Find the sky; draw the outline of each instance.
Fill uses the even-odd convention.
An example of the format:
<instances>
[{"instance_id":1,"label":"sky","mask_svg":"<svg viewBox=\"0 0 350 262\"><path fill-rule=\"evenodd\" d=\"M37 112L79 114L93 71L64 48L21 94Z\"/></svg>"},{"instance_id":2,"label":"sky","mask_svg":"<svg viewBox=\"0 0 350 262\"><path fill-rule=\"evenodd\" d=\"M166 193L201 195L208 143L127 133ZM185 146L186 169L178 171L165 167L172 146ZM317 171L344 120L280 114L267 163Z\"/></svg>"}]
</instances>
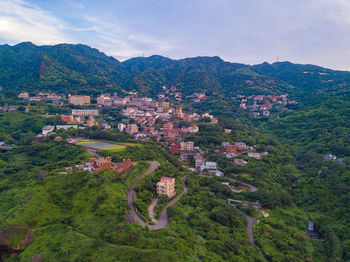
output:
<instances>
[{"instance_id":1,"label":"sky","mask_svg":"<svg viewBox=\"0 0 350 262\"><path fill-rule=\"evenodd\" d=\"M161 55L176 59L199 56L219 56L226 61L253 64L265 62L288 61L305 64L314 64L335 69L350 70L350 0L112 0L0 0L0 43L13 45L26 40L38 45L49 45L61 43L82 43L98 49L108 55L122 61L132 57L142 56Z\"/></svg>"}]
</instances>

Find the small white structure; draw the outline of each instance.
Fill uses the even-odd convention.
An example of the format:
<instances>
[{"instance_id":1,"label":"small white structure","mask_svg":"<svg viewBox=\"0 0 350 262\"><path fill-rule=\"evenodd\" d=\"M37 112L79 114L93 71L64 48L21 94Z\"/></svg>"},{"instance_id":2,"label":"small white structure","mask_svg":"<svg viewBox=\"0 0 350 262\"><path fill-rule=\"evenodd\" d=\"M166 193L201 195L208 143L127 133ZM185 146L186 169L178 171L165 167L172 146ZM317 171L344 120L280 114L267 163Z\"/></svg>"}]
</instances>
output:
<instances>
[{"instance_id":1,"label":"small white structure","mask_svg":"<svg viewBox=\"0 0 350 262\"><path fill-rule=\"evenodd\" d=\"M77 129L79 127L76 125L56 125L56 129L58 130L62 129L67 130L71 128Z\"/></svg>"},{"instance_id":2,"label":"small white structure","mask_svg":"<svg viewBox=\"0 0 350 262\"><path fill-rule=\"evenodd\" d=\"M119 123L118 125L118 129L121 133L126 127L126 125L122 123Z\"/></svg>"},{"instance_id":3,"label":"small white structure","mask_svg":"<svg viewBox=\"0 0 350 262\"><path fill-rule=\"evenodd\" d=\"M48 126L44 126L42 129L42 135L46 136L48 134L52 132L53 132L53 131L55 127L50 125L46 125Z\"/></svg>"},{"instance_id":4,"label":"small white structure","mask_svg":"<svg viewBox=\"0 0 350 262\"><path fill-rule=\"evenodd\" d=\"M215 162L204 162L206 163L200 166L200 170L203 171L204 169L208 169L210 171L216 171L217 169L217 163Z\"/></svg>"}]
</instances>

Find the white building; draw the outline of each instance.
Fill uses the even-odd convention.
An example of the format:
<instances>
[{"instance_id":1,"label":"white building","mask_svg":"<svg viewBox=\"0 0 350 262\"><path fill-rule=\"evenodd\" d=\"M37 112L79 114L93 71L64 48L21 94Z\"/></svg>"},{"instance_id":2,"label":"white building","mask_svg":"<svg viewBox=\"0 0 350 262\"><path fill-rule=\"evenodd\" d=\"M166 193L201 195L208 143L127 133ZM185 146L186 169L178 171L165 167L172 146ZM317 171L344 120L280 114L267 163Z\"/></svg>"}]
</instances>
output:
<instances>
[{"instance_id":1,"label":"white building","mask_svg":"<svg viewBox=\"0 0 350 262\"><path fill-rule=\"evenodd\" d=\"M42 129L42 135L46 136L48 134L52 132L53 132L53 131L55 127L50 125L46 125L48 126L44 126Z\"/></svg>"},{"instance_id":2,"label":"white building","mask_svg":"<svg viewBox=\"0 0 350 262\"><path fill-rule=\"evenodd\" d=\"M72 115L75 116L83 117L84 116L95 116L99 115L99 114L98 110L84 109L72 109Z\"/></svg>"},{"instance_id":3,"label":"white building","mask_svg":"<svg viewBox=\"0 0 350 262\"><path fill-rule=\"evenodd\" d=\"M120 132L124 132L123 131L126 127L126 125L122 123L119 123L118 125L118 129Z\"/></svg>"},{"instance_id":4,"label":"white building","mask_svg":"<svg viewBox=\"0 0 350 262\"><path fill-rule=\"evenodd\" d=\"M58 130L62 129L67 130L71 128L77 129L79 127L76 125L56 125L56 129Z\"/></svg>"},{"instance_id":5,"label":"white building","mask_svg":"<svg viewBox=\"0 0 350 262\"><path fill-rule=\"evenodd\" d=\"M215 162L204 162L206 163L200 166L200 170L203 171L204 169L208 169L210 171L216 171L217 169L217 163Z\"/></svg>"}]
</instances>

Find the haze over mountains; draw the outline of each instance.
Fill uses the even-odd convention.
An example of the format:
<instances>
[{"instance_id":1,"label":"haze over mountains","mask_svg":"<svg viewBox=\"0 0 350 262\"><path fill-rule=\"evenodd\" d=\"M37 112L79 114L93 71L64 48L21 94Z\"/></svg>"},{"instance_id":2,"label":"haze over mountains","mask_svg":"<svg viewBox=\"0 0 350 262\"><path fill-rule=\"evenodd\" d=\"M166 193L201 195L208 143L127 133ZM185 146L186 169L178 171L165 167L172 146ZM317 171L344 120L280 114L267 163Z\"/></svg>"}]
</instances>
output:
<instances>
[{"instance_id":1,"label":"haze over mountains","mask_svg":"<svg viewBox=\"0 0 350 262\"><path fill-rule=\"evenodd\" d=\"M95 94L114 91L118 92L122 90L139 92L140 94L153 96L157 94L164 85L169 86L174 85L185 94L191 94L195 92L204 92L221 96L228 96L239 93L249 94L286 93L299 95L308 93L347 92L350 87L350 72L333 70L311 65L303 65L287 62L265 63L251 66L243 64L226 62L218 57L198 57L175 60L160 56L142 57L134 58L121 62L114 58L105 55L98 50L85 45L62 44L51 46L37 46L29 42L24 42L14 46L4 45L0 46L0 84L6 92L17 92L25 90L30 92L45 91L65 92L68 83L71 92Z\"/></svg>"}]
</instances>

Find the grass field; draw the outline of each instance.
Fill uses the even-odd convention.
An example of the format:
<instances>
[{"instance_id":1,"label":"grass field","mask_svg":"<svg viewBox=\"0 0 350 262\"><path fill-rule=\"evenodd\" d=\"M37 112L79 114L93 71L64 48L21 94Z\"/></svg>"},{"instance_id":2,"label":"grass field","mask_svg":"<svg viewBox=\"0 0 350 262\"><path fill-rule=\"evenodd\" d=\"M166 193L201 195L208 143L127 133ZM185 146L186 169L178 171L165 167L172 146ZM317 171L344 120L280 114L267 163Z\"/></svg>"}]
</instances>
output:
<instances>
[{"instance_id":1,"label":"grass field","mask_svg":"<svg viewBox=\"0 0 350 262\"><path fill-rule=\"evenodd\" d=\"M124 142L122 145L114 144L116 143L111 143L104 141L94 140L90 140L92 141L84 141L76 143L78 145L84 146L85 147L89 147L98 150L112 151L116 152L117 151L121 151L125 149L128 145L124 145ZM127 144L131 144L133 143L129 143ZM132 144L135 145L137 144Z\"/></svg>"}]
</instances>

